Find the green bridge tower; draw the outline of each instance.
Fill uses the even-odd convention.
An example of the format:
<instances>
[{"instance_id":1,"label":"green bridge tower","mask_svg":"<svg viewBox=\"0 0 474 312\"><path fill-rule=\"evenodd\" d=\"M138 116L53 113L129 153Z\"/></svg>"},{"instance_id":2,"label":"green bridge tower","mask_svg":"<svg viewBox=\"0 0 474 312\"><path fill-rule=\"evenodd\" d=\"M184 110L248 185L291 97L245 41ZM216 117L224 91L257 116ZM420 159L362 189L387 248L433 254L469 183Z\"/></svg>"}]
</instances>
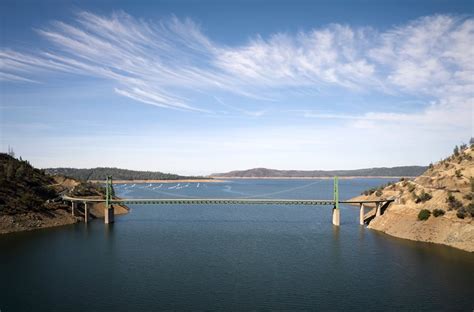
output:
<instances>
[{"instance_id":1,"label":"green bridge tower","mask_svg":"<svg viewBox=\"0 0 474 312\"><path fill-rule=\"evenodd\" d=\"M111 206L112 199L114 195L114 191L112 183L112 178L111 176L107 176L106 181L106 187L105 185L106 191L105 205L104 212L104 220L106 224L115 222L114 221L114 209L112 205Z\"/></svg>"}]
</instances>

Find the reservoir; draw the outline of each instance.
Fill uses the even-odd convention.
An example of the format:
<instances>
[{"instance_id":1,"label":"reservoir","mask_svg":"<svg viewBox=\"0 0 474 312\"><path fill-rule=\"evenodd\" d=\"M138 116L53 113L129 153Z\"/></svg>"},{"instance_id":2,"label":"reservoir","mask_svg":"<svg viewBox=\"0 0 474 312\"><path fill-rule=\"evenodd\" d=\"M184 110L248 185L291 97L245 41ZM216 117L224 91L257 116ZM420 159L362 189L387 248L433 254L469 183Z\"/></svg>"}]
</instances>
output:
<instances>
[{"instance_id":1,"label":"reservoir","mask_svg":"<svg viewBox=\"0 0 474 312\"><path fill-rule=\"evenodd\" d=\"M359 208L341 204L341 227L331 225L331 206L235 205L133 205L128 215L116 216L114 224L107 226L101 220L60 227L0 236L0 308L1 312L18 311L145 311L168 310L221 310L228 311L267 310L434 311L472 311L474 307L472 288L474 280L474 254L439 245L402 240L359 226ZM332 180L253 180L231 180L220 183L115 184L116 195L126 198L245 198L332 199ZM386 179L348 179L339 181L340 200L350 199L365 190L390 181Z\"/></svg>"}]
</instances>

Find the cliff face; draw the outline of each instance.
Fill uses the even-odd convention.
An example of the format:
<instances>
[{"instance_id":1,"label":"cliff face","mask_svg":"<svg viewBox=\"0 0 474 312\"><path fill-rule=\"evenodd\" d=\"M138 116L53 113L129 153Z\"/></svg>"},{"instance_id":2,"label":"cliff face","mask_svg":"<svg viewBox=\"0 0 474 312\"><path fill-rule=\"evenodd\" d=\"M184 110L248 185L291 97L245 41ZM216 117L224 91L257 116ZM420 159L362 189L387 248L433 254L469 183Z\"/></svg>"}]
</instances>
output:
<instances>
[{"instance_id":1,"label":"cliff face","mask_svg":"<svg viewBox=\"0 0 474 312\"><path fill-rule=\"evenodd\" d=\"M383 215L376 218L369 223L369 228L381 231L394 236L406 239L443 244L471 252L474 252L474 226L473 222L474 210L473 196L474 192L474 152L473 148L467 148L430 167L427 171L413 180L403 180L375 190L370 190L356 199L369 199L394 197L396 201L387 209ZM423 213L429 217L425 220L420 220L419 215L421 210L428 210Z\"/></svg>"}]
</instances>

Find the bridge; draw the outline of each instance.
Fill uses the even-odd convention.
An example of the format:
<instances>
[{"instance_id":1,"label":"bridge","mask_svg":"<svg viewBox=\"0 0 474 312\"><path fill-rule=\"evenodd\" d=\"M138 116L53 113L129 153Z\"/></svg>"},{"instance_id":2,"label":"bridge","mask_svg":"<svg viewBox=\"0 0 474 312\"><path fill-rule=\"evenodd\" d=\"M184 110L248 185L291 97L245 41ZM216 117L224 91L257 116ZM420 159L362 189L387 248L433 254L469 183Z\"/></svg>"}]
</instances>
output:
<instances>
[{"instance_id":1,"label":"bridge","mask_svg":"<svg viewBox=\"0 0 474 312\"><path fill-rule=\"evenodd\" d=\"M141 204L158 205L302 205L325 206L332 206L332 221L334 225L340 226L340 213L339 204L359 205L360 211L359 223L363 225L369 222L374 218L382 214L395 199L368 200L358 201L339 201L338 178L334 177L334 196L332 200L308 199L273 199L227 198L187 198L183 199L179 198L159 199L132 199L114 198L112 177L108 176L106 182L106 194L105 199L97 198L85 198L66 196L62 197L63 201L70 202L72 214L75 215L77 210L77 205L81 202L84 206L84 219L86 223L89 221L89 204L98 203L105 203L104 216L104 223L108 224L114 222L114 211L113 204L134 205ZM376 206L366 214L365 210L370 205Z\"/></svg>"}]
</instances>

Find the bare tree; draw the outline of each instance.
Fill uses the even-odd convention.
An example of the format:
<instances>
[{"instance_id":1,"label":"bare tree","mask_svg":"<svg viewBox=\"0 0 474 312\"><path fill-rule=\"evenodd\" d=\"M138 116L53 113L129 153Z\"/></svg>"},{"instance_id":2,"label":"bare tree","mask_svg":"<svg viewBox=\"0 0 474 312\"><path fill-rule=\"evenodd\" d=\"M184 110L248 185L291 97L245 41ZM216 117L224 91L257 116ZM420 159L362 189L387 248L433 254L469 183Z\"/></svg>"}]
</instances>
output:
<instances>
[{"instance_id":1,"label":"bare tree","mask_svg":"<svg viewBox=\"0 0 474 312\"><path fill-rule=\"evenodd\" d=\"M8 148L8 155L12 157L15 157L15 153L12 147L9 145Z\"/></svg>"}]
</instances>

